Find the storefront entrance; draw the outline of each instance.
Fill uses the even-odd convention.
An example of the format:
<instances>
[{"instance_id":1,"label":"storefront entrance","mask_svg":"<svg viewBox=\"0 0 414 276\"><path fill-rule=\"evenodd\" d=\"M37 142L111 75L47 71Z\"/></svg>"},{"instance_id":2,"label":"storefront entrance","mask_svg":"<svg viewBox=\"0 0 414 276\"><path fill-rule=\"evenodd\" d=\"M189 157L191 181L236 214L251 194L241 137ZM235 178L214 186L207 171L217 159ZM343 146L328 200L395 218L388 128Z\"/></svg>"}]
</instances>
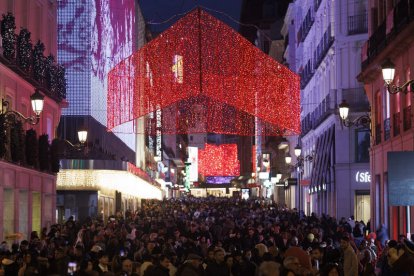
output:
<instances>
[{"instance_id":1,"label":"storefront entrance","mask_svg":"<svg viewBox=\"0 0 414 276\"><path fill-rule=\"evenodd\" d=\"M355 220L361 221L362 220L366 224L370 218L370 195L368 190L357 190L359 191L355 191Z\"/></svg>"}]
</instances>

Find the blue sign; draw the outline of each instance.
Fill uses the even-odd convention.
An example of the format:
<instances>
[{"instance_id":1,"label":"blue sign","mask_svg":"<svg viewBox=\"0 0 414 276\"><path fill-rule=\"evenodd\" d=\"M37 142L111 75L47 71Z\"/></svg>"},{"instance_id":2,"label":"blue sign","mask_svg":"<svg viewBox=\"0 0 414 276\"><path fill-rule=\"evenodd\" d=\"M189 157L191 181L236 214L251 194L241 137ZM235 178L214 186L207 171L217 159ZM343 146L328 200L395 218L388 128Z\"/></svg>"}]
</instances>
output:
<instances>
[{"instance_id":1,"label":"blue sign","mask_svg":"<svg viewBox=\"0 0 414 276\"><path fill-rule=\"evenodd\" d=\"M388 190L389 206L414 206L414 172L413 168L414 160L414 152L388 152Z\"/></svg>"}]
</instances>

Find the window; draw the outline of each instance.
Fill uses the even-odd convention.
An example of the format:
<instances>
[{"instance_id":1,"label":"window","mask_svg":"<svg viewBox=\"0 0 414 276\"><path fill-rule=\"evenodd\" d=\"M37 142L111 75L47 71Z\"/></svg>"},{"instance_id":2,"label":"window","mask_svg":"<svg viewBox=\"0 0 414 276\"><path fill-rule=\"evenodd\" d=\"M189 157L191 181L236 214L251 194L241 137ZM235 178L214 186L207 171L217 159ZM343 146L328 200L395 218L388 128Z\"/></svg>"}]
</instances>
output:
<instances>
[{"instance_id":1,"label":"window","mask_svg":"<svg viewBox=\"0 0 414 276\"><path fill-rule=\"evenodd\" d=\"M410 106L411 104L411 95L410 93L406 93L406 106ZM410 68L408 68L406 72L406 81L410 80L411 78L410 72ZM408 92L412 92L411 90L411 86L409 85L407 89Z\"/></svg>"},{"instance_id":2,"label":"window","mask_svg":"<svg viewBox=\"0 0 414 276\"><path fill-rule=\"evenodd\" d=\"M376 93L375 108L376 106L375 112L375 116L376 122L377 124L381 122L381 105L382 107L381 100L381 94L379 91Z\"/></svg>"},{"instance_id":3,"label":"window","mask_svg":"<svg viewBox=\"0 0 414 276\"><path fill-rule=\"evenodd\" d=\"M384 101L384 119L386 119L390 118L390 94L385 88L384 93L385 94Z\"/></svg>"},{"instance_id":4,"label":"window","mask_svg":"<svg viewBox=\"0 0 414 276\"><path fill-rule=\"evenodd\" d=\"M356 134L355 151L356 152L355 157L355 162L360 163L368 163L369 161L369 157L370 137L370 131L367 129L357 129L355 133Z\"/></svg>"},{"instance_id":5,"label":"window","mask_svg":"<svg viewBox=\"0 0 414 276\"><path fill-rule=\"evenodd\" d=\"M50 141L52 141L54 139L53 130L53 121L51 117L48 117L47 120L47 132L49 140Z\"/></svg>"}]
</instances>

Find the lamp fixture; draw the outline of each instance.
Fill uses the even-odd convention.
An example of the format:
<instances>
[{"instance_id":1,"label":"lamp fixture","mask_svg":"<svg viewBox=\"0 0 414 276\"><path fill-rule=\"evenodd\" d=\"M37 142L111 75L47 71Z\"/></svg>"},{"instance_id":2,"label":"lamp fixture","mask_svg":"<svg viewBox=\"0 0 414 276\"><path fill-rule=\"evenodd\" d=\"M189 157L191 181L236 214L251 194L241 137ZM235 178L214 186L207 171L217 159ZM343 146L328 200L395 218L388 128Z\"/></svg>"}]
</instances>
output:
<instances>
[{"instance_id":1,"label":"lamp fixture","mask_svg":"<svg viewBox=\"0 0 414 276\"><path fill-rule=\"evenodd\" d=\"M381 67L382 67L382 73L385 84L389 93L392 94L396 94L400 92L404 92L405 93L409 92L408 89L409 85L411 88L411 92L414 92L414 80L409 80L401 86L399 86L392 84L395 74L395 65L388 59L386 60L385 60Z\"/></svg>"},{"instance_id":2,"label":"lamp fixture","mask_svg":"<svg viewBox=\"0 0 414 276\"><path fill-rule=\"evenodd\" d=\"M296 157L299 157L301 154L301 146L300 148L299 143L294 149L294 153Z\"/></svg>"},{"instance_id":3,"label":"lamp fixture","mask_svg":"<svg viewBox=\"0 0 414 276\"><path fill-rule=\"evenodd\" d=\"M285 158L286 165L287 164L291 164L292 158L290 155L286 155Z\"/></svg>"},{"instance_id":4,"label":"lamp fixture","mask_svg":"<svg viewBox=\"0 0 414 276\"><path fill-rule=\"evenodd\" d=\"M83 128L82 128L77 131L79 142L78 144L74 144L72 143L68 140L65 139L63 140L73 148L77 150L82 150L85 146L85 144L87 140L87 136L88 132L87 129Z\"/></svg>"},{"instance_id":5,"label":"lamp fixture","mask_svg":"<svg viewBox=\"0 0 414 276\"><path fill-rule=\"evenodd\" d=\"M1 107L1 114L5 116L5 120L6 124L10 124L13 121L19 120L23 122L27 123L31 125L35 125L39 123L40 119L40 115L43 110L44 104L44 97L37 88L34 94L30 95L32 109L35 115L29 117L25 117L22 113L10 109L10 103L6 100L2 98Z\"/></svg>"},{"instance_id":6,"label":"lamp fixture","mask_svg":"<svg viewBox=\"0 0 414 276\"><path fill-rule=\"evenodd\" d=\"M359 117L352 121L348 119L349 111L350 107L346 100L343 100L341 104L339 106L339 113L342 125L346 127L351 127L353 126L360 127L360 126L371 129L371 120L369 114L363 115Z\"/></svg>"},{"instance_id":7,"label":"lamp fixture","mask_svg":"<svg viewBox=\"0 0 414 276\"><path fill-rule=\"evenodd\" d=\"M305 161L307 161L312 162L314 158L314 153L313 151L310 155L302 156L302 150L300 146L298 144L294 149L297 162L296 164L292 165L291 164L292 159L290 155L285 156L285 162L286 164L296 168L302 168L303 166Z\"/></svg>"}]
</instances>

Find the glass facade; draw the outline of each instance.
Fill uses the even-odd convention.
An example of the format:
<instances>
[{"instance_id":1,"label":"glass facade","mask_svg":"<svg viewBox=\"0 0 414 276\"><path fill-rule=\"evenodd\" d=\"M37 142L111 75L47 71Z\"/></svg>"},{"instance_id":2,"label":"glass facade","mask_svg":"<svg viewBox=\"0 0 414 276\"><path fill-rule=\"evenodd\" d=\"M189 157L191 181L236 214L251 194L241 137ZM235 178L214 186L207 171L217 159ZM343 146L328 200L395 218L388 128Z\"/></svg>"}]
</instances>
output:
<instances>
[{"instance_id":1,"label":"glass facade","mask_svg":"<svg viewBox=\"0 0 414 276\"><path fill-rule=\"evenodd\" d=\"M66 68L67 90L67 100L70 106L62 110L62 115L91 116L104 126L106 126L107 118L107 74L113 67L125 58L132 54L136 47L135 4L134 0L115 1L105 0L87 0L83 1L73 0L58 1L58 61ZM129 122L128 126L122 126L114 131L121 140L131 148L135 150L135 138L133 124Z\"/></svg>"}]
</instances>

